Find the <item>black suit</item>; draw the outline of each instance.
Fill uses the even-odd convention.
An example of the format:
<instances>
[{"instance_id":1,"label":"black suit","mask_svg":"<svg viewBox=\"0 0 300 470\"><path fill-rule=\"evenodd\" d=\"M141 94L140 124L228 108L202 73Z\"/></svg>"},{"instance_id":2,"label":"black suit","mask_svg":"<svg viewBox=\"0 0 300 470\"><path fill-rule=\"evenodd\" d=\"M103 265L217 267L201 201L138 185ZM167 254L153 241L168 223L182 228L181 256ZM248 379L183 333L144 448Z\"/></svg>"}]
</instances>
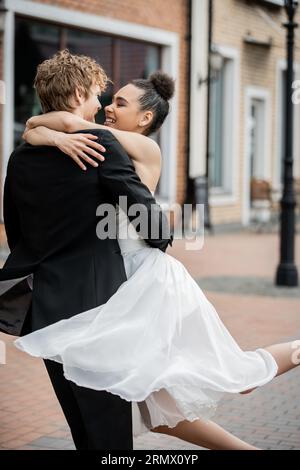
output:
<instances>
[{"instance_id":1,"label":"black suit","mask_svg":"<svg viewBox=\"0 0 300 470\"><path fill-rule=\"evenodd\" d=\"M120 195L127 196L128 206L137 202L143 204L150 220L150 210L155 201L147 187L143 185L135 172L133 164L118 142L109 131L85 130L98 135L100 143L106 148L105 159L97 169L90 167L84 172L56 148L23 144L14 151L9 160L4 195L4 218L8 241L11 252L0 274L0 281L20 279L0 297L0 329L8 334L20 335L38 329L106 302L126 279L123 261L117 239L99 239L96 234L96 208L102 203L116 204ZM102 449L124 449L132 447L131 423L131 404L106 392L99 392L79 387L63 378L61 365L50 361L45 361L51 379L70 426L77 448ZM162 239L145 238L148 244L164 251L173 238L169 237ZM166 227L166 216L159 210L159 218L150 223ZM33 293L29 289L26 276L34 274Z\"/></svg>"}]
</instances>

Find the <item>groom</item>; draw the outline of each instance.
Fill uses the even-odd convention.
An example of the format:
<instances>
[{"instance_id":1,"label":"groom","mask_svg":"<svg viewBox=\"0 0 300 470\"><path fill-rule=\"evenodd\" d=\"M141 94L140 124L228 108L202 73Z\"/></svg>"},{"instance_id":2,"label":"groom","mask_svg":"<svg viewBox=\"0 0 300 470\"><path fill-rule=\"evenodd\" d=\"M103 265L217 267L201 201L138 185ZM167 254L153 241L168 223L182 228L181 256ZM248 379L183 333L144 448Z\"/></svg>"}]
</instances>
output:
<instances>
[{"instance_id":1,"label":"groom","mask_svg":"<svg viewBox=\"0 0 300 470\"><path fill-rule=\"evenodd\" d=\"M90 167L85 173L56 147L35 146L25 143L16 148L9 160L5 184L4 203L4 219L8 242L11 252L0 275L0 330L13 335L20 336L105 303L127 278L117 238L98 239L96 233L96 209L101 204L117 204L119 196L127 196L128 208L135 203L143 204L150 224L148 232L152 229L166 229L166 218L149 191L136 174L131 160L110 132L99 130L88 131L98 136L98 142L106 148L105 159L98 168ZM62 365L46 359L45 364L54 389L69 425L76 448L82 450L133 449L131 404L117 396L104 391L97 391L78 386L64 378ZM98 93L104 90L107 79L103 69L89 57L72 55L67 51L61 51L39 65L35 82L43 110L70 110L85 119L93 120L99 108L99 102L95 100L95 89ZM157 239L144 238L149 245L165 251L172 239L171 235ZM150 220L151 205L155 205L160 217ZM76 99L76 91L80 90L85 98L80 104Z\"/></svg>"}]
</instances>

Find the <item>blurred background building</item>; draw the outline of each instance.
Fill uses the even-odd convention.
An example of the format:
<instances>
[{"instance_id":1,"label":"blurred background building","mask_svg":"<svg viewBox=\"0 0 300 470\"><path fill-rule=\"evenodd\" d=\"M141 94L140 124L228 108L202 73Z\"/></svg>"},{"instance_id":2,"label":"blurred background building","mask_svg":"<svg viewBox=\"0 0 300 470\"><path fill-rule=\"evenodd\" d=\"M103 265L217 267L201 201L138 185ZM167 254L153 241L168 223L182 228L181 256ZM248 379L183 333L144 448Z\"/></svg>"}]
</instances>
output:
<instances>
[{"instance_id":1,"label":"blurred background building","mask_svg":"<svg viewBox=\"0 0 300 470\"><path fill-rule=\"evenodd\" d=\"M37 65L60 49L67 48L72 52L92 56L103 66L114 83L103 96L103 106L110 102L113 92L133 78L146 77L154 70L162 69L176 78L177 90L167 122L157 137L163 152L163 171L157 194L159 201L169 204L197 201L197 180L208 175L210 218L212 224L249 225L257 210L262 210L267 219L271 208L280 198L282 183L282 166L284 143L284 129L286 49L285 30L282 25L286 18L282 0L128 0L2 0L0 15L0 77L5 85L5 103L0 105L0 149L2 190L8 158L14 147L20 143L25 121L31 116L41 111L32 85ZM300 104L295 109L295 131L294 136L295 178L300 180ZM300 30L296 30L295 67L295 79L300 79ZM300 24L300 7L295 20Z\"/></svg>"}]
</instances>

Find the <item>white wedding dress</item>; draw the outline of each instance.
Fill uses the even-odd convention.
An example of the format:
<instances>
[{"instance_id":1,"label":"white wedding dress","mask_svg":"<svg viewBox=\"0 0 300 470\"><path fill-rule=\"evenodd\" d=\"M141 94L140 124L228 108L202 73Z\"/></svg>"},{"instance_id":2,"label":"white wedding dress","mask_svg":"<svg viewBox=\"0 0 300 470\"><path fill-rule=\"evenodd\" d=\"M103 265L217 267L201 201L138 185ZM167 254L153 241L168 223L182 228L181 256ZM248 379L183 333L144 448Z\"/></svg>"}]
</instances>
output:
<instances>
[{"instance_id":1,"label":"white wedding dress","mask_svg":"<svg viewBox=\"0 0 300 470\"><path fill-rule=\"evenodd\" d=\"M276 375L278 368L273 356L265 349L243 352L221 321L214 308L182 264L171 256L147 245L137 234L124 212L119 209L119 243L123 257L128 280L123 283L107 303L51 325L15 340L15 345L20 349L34 356L50 359L63 364L65 377L79 385L98 390L106 390L133 403L133 433L135 437L152 428L163 424L172 427L184 419L192 421L198 418L208 419L213 415L220 400L225 393L236 393L268 383Z\"/></svg>"}]
</instances>

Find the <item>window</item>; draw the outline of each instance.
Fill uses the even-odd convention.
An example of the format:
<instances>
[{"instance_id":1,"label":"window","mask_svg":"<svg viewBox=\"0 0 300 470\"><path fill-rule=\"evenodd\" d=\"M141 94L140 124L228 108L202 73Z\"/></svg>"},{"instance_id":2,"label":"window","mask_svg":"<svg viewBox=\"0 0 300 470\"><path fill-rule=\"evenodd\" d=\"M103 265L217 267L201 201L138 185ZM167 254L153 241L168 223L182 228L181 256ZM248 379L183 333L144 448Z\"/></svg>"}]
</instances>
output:
<instances>
[{"instance_id":1,"label":"window","mask_svg":"<svg viewBox=\"0 0 300 470\"><path fill-rule=\"evenodd\" d=\"M110 103L114 92L133 78L145 78L152 72L160 68L161 47L137 40L125 39L97 33L17 17L16 22L15 45L15 109L14 144L18 145L21 141L21 137L25 122L29 117L40 112L40 107L33 88L33 83L37 65L60 49L67 48L73 53L89 55L100 63L114 83L114 85L109 86L102 98L101 103L103 107ZM97 115L97 122L103 122L104 114L103 110ZM25 57L23 52L25 48L27 52Z\"/></svg>"},{"instance_id":2,"label":"window","mask_svg":"<svg viewBox=\"0 0 300 470\"><path fill-rule=\"evenodd\" d=\"M228 58L224 58L222 69L218 72L218 77L213 79L211 83L210 104L209 159L209 173L210 185L217 193L232 194L232 176L233 154L233 149L232 126L234 122L234 107L233 103L234 97L233 60Z\"/></svg>"},{"instance_id":3,"label":"window","mask_svg":"<svg viewBox=\"0 0 300 470\"><path fill-rule=\"evenodd\" d=\"M249 130L250 134L249 138L250 176L250 181L252 178L263 179L265 175L264 167L266 166L264 161L267 156L265 154L266 126L265 127L266 113L266 100L258 98L252 98L251 100L249 122Z\"/></svg>"},{"instance_id":4,"label":"window","mask_svg":"<svg viewBox=\"0 0 300 470\"><path fill-rule=\"evenodd\" d=\"M251 190L254 188L253 178L257 180L263 180L268 183L262 183L262 186L268 186L271 181L271 175L272 149L270 144L272 133L272 103L270 89L253 86L247 86L245 89L245 140L243 168L243 183L242 187L243 195L242 199L243 209L242 218L243 216L243 224L247 225L251 219L252 214L251 209L253 206L253 195Z\"/></svg>"},{"instance_id":5,"label":"window","mask_svg":"<svg viewBox=\"0 0 300 470\"><path fill-rule=\"evenodd\" d=\"M224 105L224 69L223 67L217 80L212 82L210 90L210 129L209 152L209 156L210 166L209 171L212 187L216 187L223 188L223 173L224 155L222 142L223 140Z\"/></svg>"},{"instance_id":6,"label":"window","mask_svg":"<svg viewBox=\"0 0 300 470\"><path fill-rule=\"evenodd\" d=\"M45 59L53 54L58 50L60 34L58 27L50 25L18 19L16 22L15 45L15 84L14 88L15 106L14 141L15 146L21 143L21 138L26 120L33 115L39 114L40 108L33 86L37 65ZM26 54L23 53L26 49Z\"/></svg>"}]
</instances>

